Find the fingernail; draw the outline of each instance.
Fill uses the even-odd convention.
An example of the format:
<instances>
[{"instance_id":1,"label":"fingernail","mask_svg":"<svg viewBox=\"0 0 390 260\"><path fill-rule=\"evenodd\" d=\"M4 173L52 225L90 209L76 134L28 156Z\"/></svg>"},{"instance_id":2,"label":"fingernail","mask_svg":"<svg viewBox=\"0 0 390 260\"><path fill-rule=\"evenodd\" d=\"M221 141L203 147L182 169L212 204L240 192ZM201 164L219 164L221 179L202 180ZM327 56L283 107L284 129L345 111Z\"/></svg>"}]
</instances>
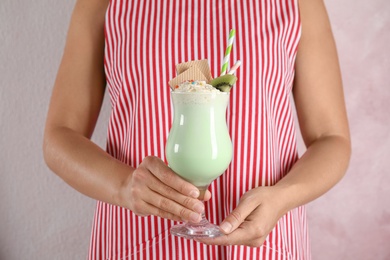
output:
<instances>
[{"instance_id":1,"label":"fingernail","mask_svg":"<svg viewBox=\"0 0 390 260\"><path fill-rule=\"evenodd\" d=\"M191 213L190 216L190 221L195 223L199 222L199 221L201 218L200 214L195 213Z\"/></svg>"},{"instance_id":2,"label":"fingernail","mask_svg":"<svg viewBox=\"0 0 390 260\"><path fill-rule=\"evenodd\" d=\"M192 190L189 195L194 198L198 198L200 194L198 190Z\"/></svg>"},{"instance_id":3,"label":"fingernail","mask_svg":"<svg viewBox=\"0 0 390 260\"><path fill-rule=\"evenodd\" d=\"M231 231L232 227L232 225L228 222L223 222L220 226L220 228L224 231L222 232L229 233Z\"/></svg>"},{"instance_id":4,"label":"fingernail","mask_svg":"<svg viewBox=\"0 0 390 260\"><path fill-rule=\"evenodd\" d=\"M203 203L196 203L194 207L194 210L199 213L202 213L204 211L204 207Z\"/></svg>"}]
</instances>

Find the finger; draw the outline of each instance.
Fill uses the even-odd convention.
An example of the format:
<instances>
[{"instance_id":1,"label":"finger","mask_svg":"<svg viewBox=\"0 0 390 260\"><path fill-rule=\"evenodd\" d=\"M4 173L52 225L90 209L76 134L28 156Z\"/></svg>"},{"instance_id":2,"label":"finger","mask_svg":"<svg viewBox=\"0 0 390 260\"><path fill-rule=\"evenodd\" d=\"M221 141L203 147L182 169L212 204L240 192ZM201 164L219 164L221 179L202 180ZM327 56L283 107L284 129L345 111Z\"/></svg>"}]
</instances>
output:
<instances>
[{"instance_id":1,"label":"finger","mask_svg":"<svg viewBox=\"0 0 390 260\"><path fill-rule=\"evenodd\" d=\"M139 216L147 216L151 215L160 217L166 219L168 219L180 222L182 221L182 219L176 215L173 214L169 212L159 209L152 205L148 203L142 203L141 207L143 213L136 214Z\"/></svg>"},{"instance_id":2,"label":"finger","mask_svg":"<svg viewBox=\"0 0 390 260\"><path fill-rule=\"evenodd\" d=\"M196 240L199 242L209 245L218 245L222 246L237 245L241 245L247 238L247 234L241 229L237 229L237 230L230 234L213 238L197 238Z\"/></svg>"},{"instance_id":3,"label":"finger","mask_svg":"<svg viewBox=\"0 0 390 260\"><path fill-rule=\"evenodd\" d=\"M237 229L245 220L258 206L255 200L249 196L244 196L241 200L237 207L228 215L222 223L221 222L220 228L225 234L229 234Z\"/></svg>"},{"instance_id":4,"label":"finger","mask_svg":"<svg viewBox=\"0 0 390 260\"><path fill-rule=\"evenodd\" d=\"M196 213L202 213L204 210L204 206L203 202L202 202L197 199L192 198L184 195L180 193L174 189L166 185L160 181L154 175L149 181L147 185L148 185L149 189L159 194L164 197L174 201L183 206L195 212Z\"/></svg>"},{"instance_id":5,"label":"finger","mask_svg":"<svg viewBox=\"0 0 390 260\"><path fill-rule=\"evenodd\" d=\"M169 168L160 158L156 157L147 157L143 160L145 161L150 172L155 176L162 182L168 186L171 187L184 195L189 196L195 198L199 197L200 193L197 187L186 181L180 177Z\"/></svg>"},{"instance_id":6,"label":"finger","mask_svg":"<svg viewBox=\"0 0 390 260\"><path fill-rule=\"evenodd\" d=\"M207 189L204 195L203 201L207 201L211 199L211 192L208 190Z\"/></svg>"},{"instance_id":7,"label":"finger","mask_svg":"<svg viewBox=\"0 0 390 260\"><path fill-rule=\"evenodd\" d=\"M246 225L244 222L243 225L230 234L227 235L214 238L202 238L196 239L196 241L209 245L218 245L222 246L237 245L243 245L253 247L258 247L262 245L266 238L266 236L252 236L251 227L250 225Z\"/></svg>"},{"instance_id":8,"label":"finger","mask_svg":"<svg viewBox=\"0 0 390 260\"><path fill-rule=\"evenodd\" d=\"M200 222L201 218L201 214L193 211L179 204L178 203L155 192L151 191L150 195L144 198L144 201L153 206L159 211L166 212L176 216L185 221L196 223Z\"/></svg>"}]
</instances>

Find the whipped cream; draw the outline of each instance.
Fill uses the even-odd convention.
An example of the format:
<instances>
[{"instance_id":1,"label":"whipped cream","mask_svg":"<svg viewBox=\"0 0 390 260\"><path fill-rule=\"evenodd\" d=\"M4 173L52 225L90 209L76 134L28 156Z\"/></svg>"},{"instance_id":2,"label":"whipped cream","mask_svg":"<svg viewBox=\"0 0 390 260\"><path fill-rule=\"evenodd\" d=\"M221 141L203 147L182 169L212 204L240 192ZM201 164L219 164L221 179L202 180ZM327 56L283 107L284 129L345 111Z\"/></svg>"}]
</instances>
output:
<instances>
[{"instance_id":1,"label":"whipped cream","mask_svg":"<svg viewBox=\"0 0 390 260\"><path fill-rule=\"evenodd\" d=\"M206 83L206 81L201 81L196 80L192 81L187 81L183 82L174 88L173 92L196 92L205 93L216 92L220 92L220 91L211 85Z\"/></svg>"}]
</instances>

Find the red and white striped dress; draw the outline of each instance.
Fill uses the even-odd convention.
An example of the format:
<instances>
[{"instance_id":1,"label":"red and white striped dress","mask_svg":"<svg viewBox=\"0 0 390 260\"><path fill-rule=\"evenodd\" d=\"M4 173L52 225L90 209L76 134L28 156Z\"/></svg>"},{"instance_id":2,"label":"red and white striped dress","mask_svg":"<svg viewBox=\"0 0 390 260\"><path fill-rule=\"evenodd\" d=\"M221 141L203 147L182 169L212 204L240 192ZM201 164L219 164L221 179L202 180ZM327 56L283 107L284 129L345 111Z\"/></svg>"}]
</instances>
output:
<instances>
[{"instance_id":1,"label":"red and white striped dress","mask_svg":"<svg viewBox=\"0 0 390 260\"><path fill-rule=\"evenodd\" d=\"M237 74L239 80L232 90L227 115L228 126L233 143L234 153L232 163L226 172L210 186L213 198L206 205L206 214L211 222L218 224L235 208L241 196L247 191L255 187L273 185L286 174L298 158L291 97L294 74L294 64L301 31L298 0L166 0L162 1L148 0L111 0L107 11L105 28L106 34L105 67L112 109L108 131L107 151L116 158L134 167L138 165L145 156L152 155L165 159L164 147L173 117L168 81L176 75L175 64L189 60L208 59L214 76L219 74L230 28L237 30L230 61L242 60L242 64ZM157 217L138 217L129 210L97 201L90 246L89 259L269 259L310 259L308 233L304 206L294 209L281 218L262 246L258 248L239 246L207 246L191 240L187 240L170 235L169 228L176 223Z\"/></svg>"}]
</instances>

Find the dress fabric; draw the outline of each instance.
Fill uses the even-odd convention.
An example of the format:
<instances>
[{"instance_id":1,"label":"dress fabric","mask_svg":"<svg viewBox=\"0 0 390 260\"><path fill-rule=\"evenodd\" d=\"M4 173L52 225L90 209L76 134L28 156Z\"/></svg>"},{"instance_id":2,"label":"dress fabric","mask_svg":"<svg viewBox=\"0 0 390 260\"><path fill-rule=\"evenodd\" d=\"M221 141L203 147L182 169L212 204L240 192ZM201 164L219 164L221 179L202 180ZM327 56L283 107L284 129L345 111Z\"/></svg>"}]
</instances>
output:
<instances>
[{"instance_id":1,"label":"dress fabric","mask_svg":"<svg viewBox=\"0 0 390 260\"><path fill-rule=\"evenodd\" d=\"M214 77L219 74L230 29L236 29L236 36L230 58L230 67L235 60L241 60L242 64L236 73L238 81L231 91L227 115L227 122L233 144L234 153L232 162L226 172L211 184L212 199L206 205L206 215L211 222L218 224L237 206L240 198L246 191L259 186L272 186L286 174L298 158L294 120L291 97L294 75L294 65L301 32L298 0L173 0L155 1L111 0L106 13L105 32L105 70L112 111L109 122L107 138L107 153L136 168L145 156L152 155L165 159L164 147L173 117L173 112L168 81L176 75L175 64L189 60L208 59ZM272 260L293 259L311 259L305 208L299 207L289 212L280 219L261 247L253 248L242 246L210 246L170 235L169 229L175 222L152 216L140 218L129 210L98 201L95 212L88 258L93 259L233 259L268 259Z\"/></svg>"}]
</instances>

